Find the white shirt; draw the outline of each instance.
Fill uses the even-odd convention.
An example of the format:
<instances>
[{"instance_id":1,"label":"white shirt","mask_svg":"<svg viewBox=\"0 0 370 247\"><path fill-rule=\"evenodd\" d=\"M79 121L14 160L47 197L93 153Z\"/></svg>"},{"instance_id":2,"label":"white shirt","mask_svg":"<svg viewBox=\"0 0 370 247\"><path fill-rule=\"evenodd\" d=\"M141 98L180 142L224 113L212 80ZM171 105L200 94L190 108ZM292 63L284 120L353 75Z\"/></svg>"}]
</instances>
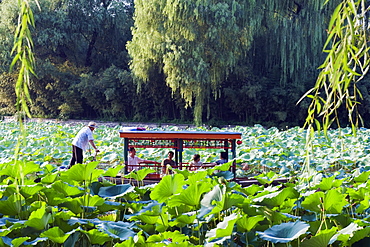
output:
<instances>
[{"instance_id":1,"label":"white shirt","mask_svg":"<svg viewBox=\"0 0 370 247\"><path fill-rule=\"evenodd\" d=\"M128 165L133 165L133 167L131 167L131 170L138 170L138 167L135 167L144 161L144 159L142 159L136 156L133 159L130 155L128 158Z\"/></svg>"},{"instance_id":2,"label":"white shirt","mask_svg":"<svg viewBox=\"0 0 370 247\"><path fill-rule=\"evenodd\" d=\"M189 164L192 166L199 166L199 167L203 165L204 164L200 161L196 162L195 161L191 161Z\"/></svg>"},{"instance_id":3,"label":"white shirt","mask_svg":"<svg viewBox=\"0 0 370 247\"><path fill-rule=\"evenodd\" d=\"M93 137L92 132L90 128L86 126L81 129L75 137L72 143L75 146L80 148L85 151L86 151L87 148L90 140L94 140Z\"/></svg>"}]
</instances>

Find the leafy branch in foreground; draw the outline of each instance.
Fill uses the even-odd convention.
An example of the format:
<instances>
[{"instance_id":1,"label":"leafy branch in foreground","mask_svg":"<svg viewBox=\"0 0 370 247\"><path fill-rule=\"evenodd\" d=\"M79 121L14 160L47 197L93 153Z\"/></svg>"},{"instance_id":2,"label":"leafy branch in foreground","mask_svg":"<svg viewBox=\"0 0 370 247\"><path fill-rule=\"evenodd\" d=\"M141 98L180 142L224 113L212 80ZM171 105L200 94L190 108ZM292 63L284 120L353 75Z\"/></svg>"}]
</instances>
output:
<instances>
[{"instance_id":1,"label":"leafy branch in foreground","mask_svg":"<svg viewBox=\"0 0 370 247\"><path fill-rule=\"evenodd\" d=\"M308 97L313 99L308 109L308 114L305 125L313 127L315 125L318 130L323 129L325 136L328 129L335 120L339 128L338 110L344 103L348 113L348 118L354 133L356 133L356 128L362 119L357 110L358 99L363 97L356 85L367 73L369 69L369 49L368 44L369 40L368 35L368 21L366 17L370 9L366 0L355 1L351 0L347 0L340 3L335 10L329 23L328 32L329 35L324 46L324 51L327 55L325 62L318 68L322 69L317 79L315 86L304 95L301 99ZM316 119L322 117L322 122Z\"/></svg>"},{"instance_id":2,"label":"leafy branch in foreground","mask_svg":"<svg viewBox=\"0 0 370 247\"><path fill-rule=\"evenodd\" d=\"M34 70L34 66L35 62L33 51L33 43L30 28L30 26L34 27L35 25L33 14L32 10L30 6L30 2L27 0L19 1L18 2L20 9L18 20L18 25L14 37L14 45L12 49L12 54L16 53L14 57L10 66L10 71L12 71L15 65L19 62L19 72L17 81L15 86L15 90L17 98L16 105L17 112L24 112L27 116L31 116L27 103L27 102L32 102L30 96L29 92L28 87L30 83L30 74L36 75ZM34 1L37 3L37 0Z\"/></svg>"},{"instance_id":3,"label":"leafy branch in foreground","mask_svg":"<svg viewBox=\"0 0 370 247\"><path fill-rule=\"evenodd\" d=\"M327 138L327 131L332 123L336 121L338 127L340 127L338 115L338 111L344 103L348 113L348 118L352 128L352 132L356 134L359 121L363 122L361 117L357 109L359 103L358 98L362 98L361 93L357 87L357 83L366 75L369 69L369 65L368 28L367 29L368 21L366 16L370 9L369 4L364 0L355 1L351 0L344 0L335 9L330 21L328 29L328 37L324 45L324 51L327 55L325 61L319 68L321 71L317 79L314 87L310 90L300 99L298 103L306 97L312 98L312 102L308 108L308 114L306 118L305 126L308 127L306 138L306 156L304 168L309 177L312 171L310 168L311 158L310 156L313 152L313 141L315 138L315 124L318 131L322 130ZM330 1L326 0L325 4ZM321 121L317 120L321 117Z\"/></svg>"},{"instance_id":4,"label":"leafy branch in foreground","mask_svg":"<svg viewBox=\"0 0 370 247\"><path fill-rule=\"evenodd\" d=\"M30 28L35 26L34 18L32 10L30 6L30 1L26 0L18 0L19 11L18 24L14 36L14 45L11 53L15 55L10 66L10 71L12 71L17 63L19 68L18 78L15 86L16 98L16 105L17 117L20 124L21 133L20 134L16 148L15 157L16 160L18 154L22 137L26 136L22 121L25 115L31 118L31 116L27 102L32 102L29 91L30 78L31 74L36 75L34 70L35 60L33 52L33 43ZM35 0L36 4L38 5L37 0Z\"/></svg>"}]
</instances>

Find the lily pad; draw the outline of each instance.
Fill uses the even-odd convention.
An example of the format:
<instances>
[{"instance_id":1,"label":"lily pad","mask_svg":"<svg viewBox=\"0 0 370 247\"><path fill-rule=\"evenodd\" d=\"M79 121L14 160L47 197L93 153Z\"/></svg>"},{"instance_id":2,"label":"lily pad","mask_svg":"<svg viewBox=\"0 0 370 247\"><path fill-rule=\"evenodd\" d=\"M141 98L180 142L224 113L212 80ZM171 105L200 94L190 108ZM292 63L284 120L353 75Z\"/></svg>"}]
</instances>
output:
<instances>
[{"instance_id":1,"label":"lily pad","mask_svg":"<svg viewBox=\"0 0 370 247\"><path fill-rule=\"evenodd\" d=\"M306 233L310 226L306 223L299 221L295 221L297 222L293 222L283 223L279 225L275 225L263 232L257 232L260 237L264 240L269 241L273 243L287 243L292 241L297 238L301 235L305 233Z\"/></svg>"}]
</instances>

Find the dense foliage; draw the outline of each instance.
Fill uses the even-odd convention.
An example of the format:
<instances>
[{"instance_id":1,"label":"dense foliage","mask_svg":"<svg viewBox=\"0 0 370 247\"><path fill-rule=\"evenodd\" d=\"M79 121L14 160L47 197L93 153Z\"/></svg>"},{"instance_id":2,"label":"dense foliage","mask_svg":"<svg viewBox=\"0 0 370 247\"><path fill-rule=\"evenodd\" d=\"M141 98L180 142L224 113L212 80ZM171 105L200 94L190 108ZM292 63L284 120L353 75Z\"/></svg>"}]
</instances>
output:
<instances>
[{"instance_id":1,"label":"dense foliage","mask_svg":"<svg viewBox=\"0 0 370 247\"><path fill-rule=\"evenodd\" d=\"M28 133L27 142L22 148L18 162L12 161L14 146L13 136L19 131L17 124L0 122L1 176L0 204L1 246L33 245L38 246L52 245L85 246L99 245L106 246L170 246L174 245L189 246L269 246L282 243L286 246L363 246L369 241L369 203L368 186L370 150L368 129L360 129L354 137L350 128L328 131L330 140L318 134L314 146L315 157L312 161L310 170L302 174L301 167L304 159L306 131L298 127L282 131L276 128L265 129L261 126L249 127L236 127L222 130L242 132L243 143L238 145L236 162L240 165L249 165L249 171L238 170L238 177L254 177L262 184L242 187L233 181L227 164L210 169L193 172L177 170L175 175L166 175L157 185L149 186L111 183L107 177L114 177L123 168L122 145L118 133L120 126L110 127L101 124L95 134L97 143L102 152L97 161L75 166L68 170L58 169L70 158L70 141L81 126L50 123L24 123ZM168 150L153 149L138 151L148 159L162 159ZM201 152L203 161L216 160L216 155L212 149ZM152 169L148 168L128 175L142 180ZM290 182L275 186L270 185L275 178L290 177ZM186 150L185 157L202 150ZM179 127L168 127L164 130L175 131ZM194 127L194 131L206 129Z\"/></svg>"},{"instance_id":2,"label":"dense foliage","mask_svg":"<svg viewBox=\"0 0 370 247\"><path fill-rule=\"evenodd\" d=\"M69 118L98 118L141 121L153 121L192 122L194 115L202 118L197 120L215 125L234 122L246 124L262 123L268 126L293 126L302 124L306 116L307 101L295 104L304 93L313 86L318 74L317 68L324 60L321 50L324 45L328 23L335 7L340 1L333 0L324 6L324 1L292 1L288 0L240 1L199 1L194 6L184 0L167 6L159 0L156 8L150 8L151 15L145 15L145 6L141 2L110 0L79 1L73 0L39 0L40 10L32 1L36 27L31 30L34 43L37 77L33 78L30 90L33 103L30 107L33 116ZM10 52L16 27L18 10L16 1L6 0L0 2L0 52L2 59L0 81L0 113L4 115L15 114L15 96L13 89L17 75L8 71L11 60ZM358 110L368 119L368 81L366 77L358 86L364 97L363 104ZM129 66L131 59L133 68L139 60L147 65L139 67L147 74L148 81L144 84L133 75ZM131 51L129 56L126 46L127 42ZM167 23L159 22L166 16Z\"/></svg>"}]
</instances>

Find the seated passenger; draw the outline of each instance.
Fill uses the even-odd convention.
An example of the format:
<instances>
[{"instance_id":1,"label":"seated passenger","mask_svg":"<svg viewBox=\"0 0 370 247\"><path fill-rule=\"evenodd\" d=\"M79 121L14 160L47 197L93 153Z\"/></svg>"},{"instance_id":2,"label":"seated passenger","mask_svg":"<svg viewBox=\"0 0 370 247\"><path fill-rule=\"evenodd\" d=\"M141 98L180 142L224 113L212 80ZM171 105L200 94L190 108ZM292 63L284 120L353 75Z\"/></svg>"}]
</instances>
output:
<instances>
[{"instance_id":1,"label":"seated passenger","mask_svg":"<svg viewBox=\"0 0 370 247\"><path fill-rule=\"evenodd\" d=\"M142 159L136 156L136 151L134 147L131 147L129 150L128 164L128 168L127 171L130 172L134 170L139 170L138 164L139 165L140 163L151 164L160 164L159 162L148 160Z\"/></svg>"},{"instance_id":2,"label":"seated passenger","mask_svg":"<svg viewBox=\"0 0 370 247\"><path fill-rule=\"evenodd\" d=\"M219 160L215 162L217 166L218 165L223 164L228 162L228 159L227 152L221 152L220 155L220 160Z\"/></svg>"},{"instance_id":3,"label":"seated passenger","mask_svg":"<svg viewBox=\"0 0 370 247\"><path fill-rule=\"evenodd\" d=\"M174 168L176 167L176 163L173 159L174 155L174 152L173 151L169 151L168 154L168 158L163 160L161 164L162 168L162 174L168 174L170 172L167 168L167 165L169 165Z\"/></svg>"},{"instance_id":4,"label":"seated passenger","mask_svg":"<svg viewBox=\"0 0 370 247\"><path fill-rule=\"evenodd\" d=\"M202 167L203 163L200 160L200 155L198 154L194 154L193 156L193 160L189 163L190 167L189 168L190 171L194 171Z\"/></svg>"}]
</instances>

